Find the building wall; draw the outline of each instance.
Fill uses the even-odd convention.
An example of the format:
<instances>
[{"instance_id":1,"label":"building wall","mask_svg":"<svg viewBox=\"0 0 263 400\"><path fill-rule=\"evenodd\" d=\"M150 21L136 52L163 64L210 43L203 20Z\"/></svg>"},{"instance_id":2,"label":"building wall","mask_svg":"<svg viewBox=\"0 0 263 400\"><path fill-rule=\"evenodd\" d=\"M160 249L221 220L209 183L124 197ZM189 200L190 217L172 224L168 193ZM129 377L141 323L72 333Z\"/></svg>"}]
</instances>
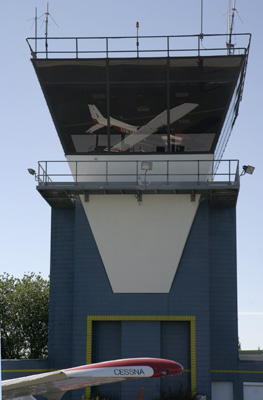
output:
<instances>
[{"instance_id":1,"label":"building wall","mask_svg":"<svg viewBox=\"0 0 263 400\"><path fill-rule=\"evenodd\" d=\"M235 208L231 207L227 207L219 208L211 208L210 217L210 247L211 251L210 266L210 284L211 330L211 360L212 362L211 369L215 370L236 369L238 357L237 309L237 284L236 261L236 229Z\"/></svg>"},{"instance_id":2,"label":"building wall","mask_svg":"<svg viewBox=\"0 0 263 400\"><path fill-rule=\"evenodd\" d=\"M73 300L64 304L69 313L68 319L73 318L73 330L68 324L68 332L64 330L65 313L59 313L54 320L54 328L50 320L51 333L55 329L57 337L63 336L63 340L60 344L62 358L54 343L50 349L50 359L64 367L65 351L62 347L69 349L72 355L71 364L76 365L85 364L90 356L87 347L87 317L92 316L99 317L103 320L93 323L93 336L91 361L94 362L112 358L146 356L173 358L185 366L186 372L174 380L178 384L182 382L188 388L196 383L198 393L210 394L210 372L212 368L217 369L221 368L220 357L224 360L224 369L234 368L233 359L237 362L236 281L230 284L236 273L235 234L235 209L226 207L222 208L211 208L207 200L203 200L200 204L169 294L134 293L113 293L88 221L82 205L77 203L75 209L75 218L73 210L53 210L52 219L52 243L57 249L57 253L52 251L51 286L56 286L55 293L70 294L67 284L73 279ZM66 245L68 254L74 253L74 271L72 267L72 260L70 256L66 267L63 255L59 258L59 251L63 253ZM195 324L194 344L191 341L190 318L194 318ZM163 317L188 318L188 321L159 321ZM66 242L66 238L74 228L74 240ZM60 213L67 215L68 224L66 228ZM115 390L111 385L102 389L111 392ZM63 270L63 280L56 280L56 276L60 276ZM60 235L57 239L57 230L60 223ZM133 320L134 316L140 316L142 320ZM118 317L119 321L113 321L112 316ZM180 336L180 330L187 332ZM196 365L192 365L194 360L196 356ZM156 382L147 384L156 386ZM231 290L230 296L225 292ZM150 316L152 321L146 321ZM136 387L137 383L131 383Z\"/></svg>"},{"instance_id":3,"label":"building wall","mask_svg":"<svg viewBox=\"0 0 263 400\"><path fill-rule=\"evenodd\" d=\"M262 381L262 363L239 362L238 357L236 251L236 207L212 207L207 199L203 198L200 203L169 293L114 293L109 281L86 214L81 202L76 202L75 208L52 209L51 250L51 273L49 351L49 359L33 365L31 360L23 361L5 361L3 365L3 379L60 368L64 368L111 359L144 356L170 358L183 364L185 371L181 376L162 379L142 380L113 385L105 385L99 388L100 392L112 395L116 398L133 399L141 386L145 387L145 400L155 397L158 391L182 386L187 389L196 389L198 394L204 394L211 400L211 382L233 382L234 398L243 398L243 382L255 382ZM81 393L76 391L66 395L66 398L78 399Z\"/></svg>"},{"instance_id":4,"label":"building wall","mask_svg":"<svg viewBox=\"0 0 263 400\"><path fill-rule=\"evenodd\" d=\"M49 352L49 362L52 368L67 368L72 366L72 352L71 345L73 338L73 333L74 329L73 324L74 282L74 248L75 234L74 230L75 220L75 213L74 209L69 208L67 209L52 209L51 238L51 245L50 294L49 334L49 342L48 346Z\"/></svg>"}]
</instances>

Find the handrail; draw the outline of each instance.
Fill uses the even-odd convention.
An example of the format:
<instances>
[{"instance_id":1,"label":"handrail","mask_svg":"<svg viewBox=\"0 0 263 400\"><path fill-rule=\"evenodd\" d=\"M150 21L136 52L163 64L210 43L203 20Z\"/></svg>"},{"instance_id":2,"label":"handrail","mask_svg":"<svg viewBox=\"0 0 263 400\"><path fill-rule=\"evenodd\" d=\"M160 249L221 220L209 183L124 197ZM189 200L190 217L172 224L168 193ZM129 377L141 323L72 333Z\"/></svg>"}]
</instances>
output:
<instances>
[{"instance_id":1,"label":"handrail","mask_svg":"<svg viewBox=\"0 0 263 400\"><path fill-rule=\"evenodd\" d=\"M239 160L147 160L151 165L151 169L145 171L142 167L142 160L104 160L100 161L96 160L48 161L38 161L38 172L36 176L39 185L44 185L49 184L53 185L60 184L64 182L75 184L81 183L100 182L106 185L116 182L132 182L135 184L142 183L142 180L146 181L146 176L148 181L166 183L168 184L176 182L212 182L239 183Z\"/></svg>"},{"instance_id":2,"label":"handrail","mask_svg":"<svg viewBox=\"0 0 263 400\"><path fill-rule=\"evenodd\" d=\"M169 56L175 53L182 52L195 53L199 55L204 52L213 51L225 51L230 55L225 39L225 34L197 34L193 35L180 35L158 36L137 36L115 37L28 37L26 40L30 49L33 58L42 57L50 58L52 56L60 56L61 54L78 58L82 55L96 56L102 55L107 58L112 55L121 57L125 54L129 54L138 57L141 55L146 56L150 54L160 53L164 56ZM242 40L246 40L245 45L237 46L231 50L231 54L247 54L250 46L251 38L251 33L238 33L234 35ZM48 50L51 43L58 42L61 44L66 41L73 43L73 49L61 50ZM205 47L203 44L210 38L219 38L225 41L217 47ZM179 39L191 39L191 46L186 48L180 48ZM84 41L88 47L92 41L96 41L96 49L94 48L81 50L80 43ZM156 41L160 39L164 39L164 44L162 48L156 48ZM98 50L98 41L103 42L104 48ZM149 40L154 40L154 48L149 47ZM38 50L38 43L45 44L42 50ZM124 50L122 45L125 40L127 46ZM141 46L135 46L138 40ZM118 45L116 49L113 47L113 43ZM175 43L171 42L175 39ZM142 43L145 48L142 48Z\"/></svg>"}]
</instances>

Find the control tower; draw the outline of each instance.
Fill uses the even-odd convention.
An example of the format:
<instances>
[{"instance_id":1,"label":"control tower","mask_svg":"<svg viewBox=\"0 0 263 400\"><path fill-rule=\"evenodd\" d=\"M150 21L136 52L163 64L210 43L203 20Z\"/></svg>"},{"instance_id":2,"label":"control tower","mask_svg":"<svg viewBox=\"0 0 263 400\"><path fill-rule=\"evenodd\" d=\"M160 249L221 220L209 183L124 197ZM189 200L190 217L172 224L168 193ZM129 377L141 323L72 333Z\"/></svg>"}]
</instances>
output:
<instances>
[{"instance_id":1,"label":"control tower","mask_svg":"<svg viewBox=\"0 0 263 400\"><path fill-rule=\"evenodd\" d=\"M225 45L225 35L192 35L191 36L104 38L39 38L37 50L33 50L34 41L28 40L31 50L32 62L63 148L66 161L40 161L37 174L39 192L52 208L51 237L49 368L61 368L119 358L147 356L168 358L181 362L185 371L180 377L103 386L99 391L118 398L133 399L140 386L145 386L145 399L157 398L162 390L176 389L181 386L186 390L211 398L211 392L229 380L229 371L233 371L230 390L238 399L244 382L233 372L239 369L238 352L236 258L236 205L239 189L239 168L237 160L222 160L222 155L237 116L243 89L251 35L237 36L242 45L229 52ZM72 398L80 396L72 392Z\"/></svg>"}]
</instances>

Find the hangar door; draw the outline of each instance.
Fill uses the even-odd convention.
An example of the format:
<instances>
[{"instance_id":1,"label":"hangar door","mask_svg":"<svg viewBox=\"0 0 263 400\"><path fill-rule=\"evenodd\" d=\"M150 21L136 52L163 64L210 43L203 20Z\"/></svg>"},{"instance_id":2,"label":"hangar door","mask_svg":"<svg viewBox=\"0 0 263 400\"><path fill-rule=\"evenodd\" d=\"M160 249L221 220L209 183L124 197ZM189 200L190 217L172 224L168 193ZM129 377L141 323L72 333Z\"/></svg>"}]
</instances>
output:
<instances>
[{"instance_id":1,"label":"hangar door","mask_svg":"<svg viewBox=\"0 0 263 400\"><path fill-rule=\"evenodd\" d=\"M243 399L246 400L262 400L263 398L263 383L249 382L245 382L243 385L243 392L244 394Z\"/></svg>"},{"instance_id":2,"label":"hangar door","mask_svg":"<svg viewBox=\"0 0 263 400\"><path fill-rule=\"evenodd\" d=\"M155 357L168 358L177 361L183 365L185 373L177 377L172 376L165 379L153 380L141 379L137 381L130 381L97 387L92 388L92 393L94 396L98 393L114 398L118 398L133 399L140 388L144 387L145 391L144 400L158 398L161 392L167 392L177 390L182 387L186 390L191 389L191 367L190 334L190 321L184 321L136 320L137 317L132 316L130 320L119 320L115 317L118 320L94 320L92 324L92 362L97 362L114 359L136 357Z\"/></svg>"}]
</instances>

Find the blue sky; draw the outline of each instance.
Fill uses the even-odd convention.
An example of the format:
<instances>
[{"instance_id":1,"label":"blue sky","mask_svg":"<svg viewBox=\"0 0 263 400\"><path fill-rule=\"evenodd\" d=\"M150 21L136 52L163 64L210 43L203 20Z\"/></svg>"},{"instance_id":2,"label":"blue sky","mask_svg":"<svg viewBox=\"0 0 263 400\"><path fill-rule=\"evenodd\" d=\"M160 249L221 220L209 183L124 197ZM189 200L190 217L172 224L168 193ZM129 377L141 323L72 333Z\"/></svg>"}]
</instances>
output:
<instances>
[{"instance_id":1,"label":"blue sky","mask_svg":"<svg viewBox=\"0 0 263 400\"><path fill-rule=\"evenodd\" d=\"M28 166L36 169L38 160L64 160L64 154L30 60L30 53L24 38L34 35L33 20L36 6L40 17L46 10L46 1L34 0L2 0L0 5L1 17L0 31L1 45L0 104L2 149L0 158L2 179L1 214L1 264L0 273L7 272L20 278L27 271L41 272L42 276L49 277L50 242L50 208L36 191L34 179L27 171ZM252 176L246 175L242 177L237 209L239 336L243 349L263 348L263 327L262 262L263 250L262 237L263 215L261 208L263 190L260 177L263 165L262 154L263 142L261 125L263 106L262 95L263 89L262 70L263 4L261 0L236 0L236 7L239 13L235 17L235 32L252 32L252 41L243 99L241 103L239 115L223 158L228 159L239 159L241 165L248 164L254 165L256 169ZM135 22L140 21L140 35L161 35L194 34L200 33L200 0L164 0L159 2L150 0L97 0L93 2L85 0L49 0L49 11L57 25L50 19L48 28L50 36L127 36L136 34ZM203 33L226 33L228 0L203 0ZM39 20L38 27L38 36L44 36L44 24Z\"/></svg>"}]
</instances>

